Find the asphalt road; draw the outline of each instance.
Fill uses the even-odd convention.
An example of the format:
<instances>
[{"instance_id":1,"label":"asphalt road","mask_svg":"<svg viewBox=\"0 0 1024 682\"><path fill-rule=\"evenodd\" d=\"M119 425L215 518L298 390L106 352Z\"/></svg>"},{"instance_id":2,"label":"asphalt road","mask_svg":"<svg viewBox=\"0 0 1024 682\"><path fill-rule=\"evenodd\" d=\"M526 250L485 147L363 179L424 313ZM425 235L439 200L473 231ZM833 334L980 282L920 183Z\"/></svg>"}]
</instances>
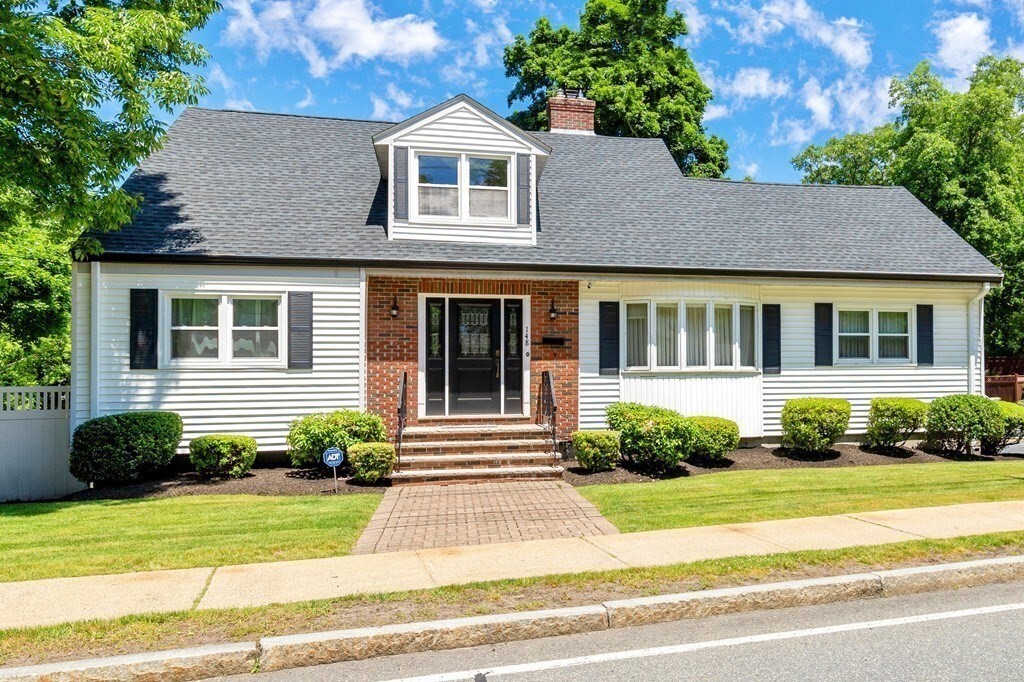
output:
<instances>
[{"instance_id":1,"label":"asphalt road","mask_svg":"<svg viewBox=\"0 0 1024 682\"><path fill-rule=\"evenodd\" d=\"M637 680L840 680L847 682L862 680L1024 680L1024 584L1018 583L912 596L742 614L443 652L404 655L365 661L320 666L254 676L259 682L370 681L397 680L436 682L464 680L514 682L558 680L594 682Z\"/></svg>"}]
</instances>

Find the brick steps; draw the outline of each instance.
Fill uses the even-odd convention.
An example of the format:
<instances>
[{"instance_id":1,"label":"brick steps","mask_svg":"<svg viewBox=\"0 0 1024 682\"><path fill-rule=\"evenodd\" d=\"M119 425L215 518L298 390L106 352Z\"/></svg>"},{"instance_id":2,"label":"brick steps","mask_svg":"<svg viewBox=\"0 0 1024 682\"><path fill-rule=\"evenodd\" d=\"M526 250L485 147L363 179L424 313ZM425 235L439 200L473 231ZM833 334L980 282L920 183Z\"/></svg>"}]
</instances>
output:
<instances>
[{"instance_id":1,"label":"brick steps","mask_svg":"<svg viewBox=\"0 0 1024 682\"><path fill-rule=\"evenodd\" d=\"M414 426L406 428L403 435L403 447L412 443L463 440L485 441L508 440L545 439L550 438L550 431L545 428L530 422L529 424L471 425L431 426Z\"/></svg>"},{"instance_id":2,"label":"brick steps","mask_svg":"<svg viewBox=\"0 0 1024 682\"><path fill-rule=\"evenodd\" d=\"M403 442L402 452L403 460L406 454L413 456L428 455L490 454L539 453L550 453L552 446L550 438L532 438L528 439L429 441Z\"/></svg>"},{"instance_id":3,"label":"brick steps","mask_svg":"<svg viewBox=\"0 0 1024 682\"><path fill-rule=\"evenodd\" d=\"M448 484L505 481L554 480L561 479L564 469L560 466L518 466L514 467L450 469L421 469L396 472L391 475L392 486L426 484Z\"/></svg>"},{"instance_id":4,"label":"brick steps","mask_svg":"<svg viewBox=\"0 0 1024 682\"><path fill-rule=\"evenodd\" d=\"M499 454L481 453L471 453L424 455L408 455L403 451L400 470L404 472L416 470L450 470L475 469L517 468L527 466L550 466L556 461L554 453L548 452L508 453Z\"/></svg>"}]
</instances>

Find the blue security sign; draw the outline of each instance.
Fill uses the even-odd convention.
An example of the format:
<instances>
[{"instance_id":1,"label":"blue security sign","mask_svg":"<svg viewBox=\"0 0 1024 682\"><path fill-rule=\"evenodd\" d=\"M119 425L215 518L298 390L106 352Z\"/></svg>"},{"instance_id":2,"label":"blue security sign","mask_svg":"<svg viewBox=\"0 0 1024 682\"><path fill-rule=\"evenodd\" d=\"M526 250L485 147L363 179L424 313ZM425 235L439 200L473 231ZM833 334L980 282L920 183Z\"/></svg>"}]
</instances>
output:
<instances>
[{"instance_id":1,"label":"blue security sign","mask_svg":"<svg viewBox=\"0 0 1024 682\"><path fill-rule=\"evenodd\" d=\"M343 453L338 447L328 447L323 453L323 461L326 466L334 468L340 466L343 460Z\"/></svg>"}]
</instances>

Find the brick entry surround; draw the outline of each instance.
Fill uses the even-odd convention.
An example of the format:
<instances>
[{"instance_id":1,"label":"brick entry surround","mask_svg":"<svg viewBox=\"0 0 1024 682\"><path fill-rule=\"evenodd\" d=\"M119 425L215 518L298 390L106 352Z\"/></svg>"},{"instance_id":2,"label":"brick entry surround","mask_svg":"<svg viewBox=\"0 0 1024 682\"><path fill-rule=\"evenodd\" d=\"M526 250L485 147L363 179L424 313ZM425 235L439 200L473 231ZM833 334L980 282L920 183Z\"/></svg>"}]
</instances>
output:
<instances>
[{"instance_id":1,"label":"brick entry surround","mask_svg":"<svg viewBox=\"0 0 1024 682\"><path fill-rule=\"evenodd\" d=\"M531 299L531 343L530 388L531 414L535 414L541 371L552 371L558 408L559 440L567 440L578 424L579 317L579 283L575 280L464 279L392 276L369 276L367 280L367 378L367 410L383 417L392 437L397 429L397 392L402 371L408 372L408 425L448 424L487 421L488 417L453 419L418 419L418 294L466 294L488 297L529 295ZM565 337L565 346L545 346L540 341L545 336ZM558 314L555 320L550 319L549 310L553 299ZM398 317L391 317L392 304L397 297Z\"/></svg>"}]
</instances>

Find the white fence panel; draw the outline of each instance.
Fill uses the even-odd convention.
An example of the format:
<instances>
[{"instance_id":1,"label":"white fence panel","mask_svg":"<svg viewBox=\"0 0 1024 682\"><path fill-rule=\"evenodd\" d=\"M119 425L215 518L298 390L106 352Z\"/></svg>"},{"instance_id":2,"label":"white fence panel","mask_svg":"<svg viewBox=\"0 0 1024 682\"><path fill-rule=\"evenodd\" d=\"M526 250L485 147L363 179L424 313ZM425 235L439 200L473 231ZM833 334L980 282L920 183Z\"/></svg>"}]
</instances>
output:
<instances>
[{"instance_id":1,"label":"white fence panel","mask_svg":"<svg viewBox=\"0 0 1024 682\"><path fill-rule=\"evenodd\" d=\"M85 488L83 484L75 479L68 470L69 443L69 416L70 390L65 387L0 387L0 501L23 501L58 498Z\"/></svg>"}]
</instances>

